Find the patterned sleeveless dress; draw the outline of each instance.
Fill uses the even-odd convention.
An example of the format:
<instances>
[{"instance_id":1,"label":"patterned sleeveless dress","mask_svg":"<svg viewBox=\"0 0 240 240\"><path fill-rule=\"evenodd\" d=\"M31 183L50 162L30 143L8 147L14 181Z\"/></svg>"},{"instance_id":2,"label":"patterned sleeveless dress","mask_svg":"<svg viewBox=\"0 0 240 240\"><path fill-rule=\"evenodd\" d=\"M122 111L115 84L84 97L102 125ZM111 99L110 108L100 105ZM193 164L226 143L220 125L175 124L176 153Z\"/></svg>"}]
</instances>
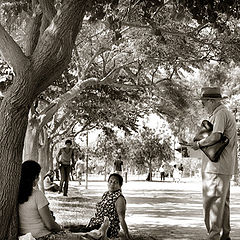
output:
<instances>
[{"instance_id":1,"label":"patterned sleeveless dress","mask_svg":"<svg viewBox=\"0 0 240 240\"><path fill-rule=\"evenodd\" d=\"M95 216L91 218L89 223L87 227L91 227L98 226L102 224L104 220L104 216L106 216L109 218L110 224L108 231L107 230L107 235L109 238L113 238L118 236L120 228L120 223L115 204L118 198L121 196L125 199L121 192L121 189L118 190L114 192L110 192L108 191L103 194L101 201L97 203L96 208L96 212Z\"/></svg>"}]
</instances>

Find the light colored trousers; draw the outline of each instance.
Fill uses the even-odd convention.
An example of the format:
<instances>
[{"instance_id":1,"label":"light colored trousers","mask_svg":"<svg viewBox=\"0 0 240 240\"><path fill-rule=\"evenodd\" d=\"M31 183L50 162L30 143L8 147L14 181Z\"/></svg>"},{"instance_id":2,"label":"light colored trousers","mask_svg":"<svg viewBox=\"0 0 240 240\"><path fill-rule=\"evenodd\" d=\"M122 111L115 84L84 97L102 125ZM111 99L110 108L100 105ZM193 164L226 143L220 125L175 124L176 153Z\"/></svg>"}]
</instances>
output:
<instances>
[{"instance_id":1,"label":"light colored trousers","mask_svg":"<svg viewBox=\"0 0 240 240\"><path fill-rule=\"evenodd\" d=\"M225 240L229 237L230 229L231 231L230 224L230 211L229 207L230 189L230 184L231 176L227 175L211 173L202 173L203 195L203 199L204 219L207 230L209 235L208 238L210 240ZM222 231L222 237L219 236Z\"/></svg>"}]
</instances>

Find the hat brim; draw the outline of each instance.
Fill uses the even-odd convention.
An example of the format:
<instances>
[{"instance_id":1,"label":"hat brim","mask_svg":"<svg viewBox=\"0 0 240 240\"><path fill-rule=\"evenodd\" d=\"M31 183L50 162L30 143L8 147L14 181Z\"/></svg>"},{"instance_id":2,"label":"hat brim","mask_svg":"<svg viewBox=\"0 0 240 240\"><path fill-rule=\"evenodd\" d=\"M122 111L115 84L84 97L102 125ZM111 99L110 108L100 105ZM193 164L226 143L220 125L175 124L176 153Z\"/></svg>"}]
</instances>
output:
<instances>
[{"instance_id":1,"label":"hat brim","mask_svg":"<svg viewBox=\"0 0 240 240\"><path fill-rule=\"evenodd\" d=\"M194 98L194 100L204 100L217 99L221 100L224 99L229 98L226 96L221 97L217 98L219 97L206 97Z\"/></svg>"}]
</instances>

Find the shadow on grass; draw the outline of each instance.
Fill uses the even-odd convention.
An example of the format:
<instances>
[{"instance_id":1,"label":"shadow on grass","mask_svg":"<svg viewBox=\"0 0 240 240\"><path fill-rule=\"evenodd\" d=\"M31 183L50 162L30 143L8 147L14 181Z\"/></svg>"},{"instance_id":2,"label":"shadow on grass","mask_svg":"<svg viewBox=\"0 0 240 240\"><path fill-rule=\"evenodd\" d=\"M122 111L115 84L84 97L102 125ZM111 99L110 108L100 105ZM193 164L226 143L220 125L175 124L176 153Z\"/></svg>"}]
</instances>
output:
<instances>
[{"instance_id":1,"label":"shadow on grass","mask_svg":"<svg viewBox=\"0 0 240 240\"><path fill-rule=\"evenodd\" d=\"M206 233L204 229L195 228L191 228L174 226L168 226L158 227L157 232L158 230L158 234L154 234L154 230L150 236L149 232L149 228L141 226L142 227L138 230L132 230L131 232L134 237L134 240L152 240L150 239L157 240L206 240ZM151 230L154 226L150 226Z\"/></svg>"},{"instance_id":2,"label":"shadow on grass","mask_svg":"<svg viewBox=\"0 0 240 240\"><path fill-rule=\"evenodd\" d=\"M137 180L135 184L128 184L123 191L127 201L127 208L126 219L131 233L135 240L181 240L201 240L206 239L206 231L203 221L201 188L197 185L187 184L183 183L178 184L145 184L141 184ZM86 225L95 212L95 204L100 198L106 188L104 183L95 187L90 185L91 188L85 191L79 187L73 186L70 189L69 197L64 197L57 194L48 194L51 209L55 214L57 222L64 225ZM232 235L233 239L239 239L240 233L239 215L240 195L240 191L235 187L236 192L231 195L231 214Z\"/></svg>"}]
</instances>

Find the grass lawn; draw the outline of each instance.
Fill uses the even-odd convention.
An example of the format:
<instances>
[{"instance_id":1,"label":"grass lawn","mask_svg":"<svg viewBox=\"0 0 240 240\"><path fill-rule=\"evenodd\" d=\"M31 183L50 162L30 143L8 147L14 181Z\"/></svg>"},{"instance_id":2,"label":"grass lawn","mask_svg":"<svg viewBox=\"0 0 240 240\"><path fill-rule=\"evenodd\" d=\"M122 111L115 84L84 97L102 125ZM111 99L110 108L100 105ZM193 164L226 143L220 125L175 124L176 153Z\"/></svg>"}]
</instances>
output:
<instances>
[{"instance_id":1,"label":"grass lawn","mask_svg":"<svg viewBox=\"0 0 240 240\"><path fill-rule=\"evenodd\" d=\"M95 206L98 201L101 197L104 191L106 191L107 187L98 187L95 192L95 194L92 194L92 191L85 190L83 186L79 187L75 181L71 181L69 189L68 197L64 196L61 194L46 191L45 193L50 203L50 208L53 212L57 222L62 225L68 229L69 226L77 228L87 224L91 217L94 216L95 210ZM147 234L141 232L135 231L130 233L135 240L155 240L157 238L151 237Z\"/></svg>"},{"instance_id":2,"label":"grass lawn","mask_svg":"<svg viewBox=\"0 0 240 240\"><path fill-rule=\"evenodd\" d=\"M160 182L158 178L154 178L154 182L149 182L145 181L145 176L128 176L128 182L123 184L122 190L127 202L126 220L131 234L135 240L206 240L206 229L204 225L202 210L201 179L184 179L179 183L173 183L172 179L168 179L164 182ZM95 212L95 205L102 195L107 189L107 183L103 181L103 176L95 176L89 176L89 182L88 189L85 189L85 182L80 187L76 181L70 181L69 196L65 197L57 193L51 193L45 192L50 203L50 209L53 210L56 217L56 221L64 226L69 225L86 225ZM240 239L240 226L239 222L240 212L239 208L240 202L240 188L237 186L231 186L231 224L232 230L231 235L232 239Z\"/></svg>"}]
</instances>

